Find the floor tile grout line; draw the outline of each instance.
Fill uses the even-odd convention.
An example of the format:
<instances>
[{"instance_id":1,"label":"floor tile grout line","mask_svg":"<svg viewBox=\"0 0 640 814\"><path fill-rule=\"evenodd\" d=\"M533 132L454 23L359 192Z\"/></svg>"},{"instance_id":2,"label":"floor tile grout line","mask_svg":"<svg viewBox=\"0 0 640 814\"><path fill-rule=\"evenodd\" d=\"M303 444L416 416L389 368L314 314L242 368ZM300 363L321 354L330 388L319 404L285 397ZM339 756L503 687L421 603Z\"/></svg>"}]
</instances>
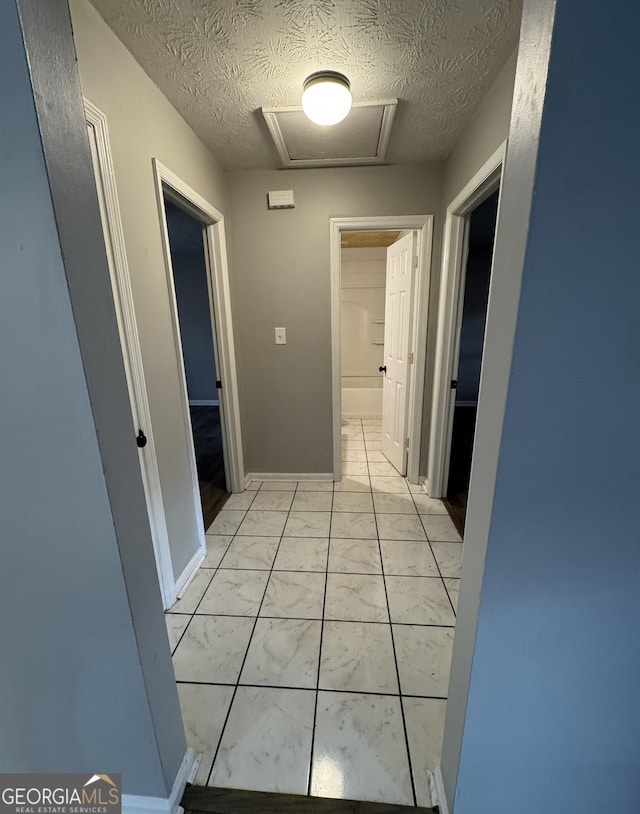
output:
<instances>
[{"instance_id":1,"label":"floor tile grout line","mask_svg":"<svg viewBox=\"0 0 640 814\"><path fill-rule=\"evenodd\" d=\"M391 623L397 626L454 629L456 624L447 625L443 624L409 622L399 622L395 621ZM262 614L260 619L302 621L322 621L320 617L286 616L273 616ZM390 624L387 622L383 622L367 619L343 619L326 618L326 622L368 624L374 625L383 624ZM240 615L242 614L228 614L220 613L207 613L193 614L199 617L212 617L235 618L243 619L250 618L254 618L254 614ZM363 575L366 576L375 576L379 577L383 574L377 574L373 575Z\"/></svg>"},{"instance_id":2,"label":"floor tile grout line","mask_svg":"<svg viewBox=\"0 0 640 814\"><path fill-rule=\"evenodd\" d=\"M304 686L243 683L237 685L231 682L220 682L190 681L180 680L175 683L181 685L212 686L229 687L243 687L255 689L296 690L312 693L318 692L312 687ZM408 698L438 700L447 700L446 696L428 695L418 695L414 693L392 693L380 691L341 689L323 687L318 691L349 695L356 695L379 696L387 698Z\"/></svg>"},{"instance_id":3,"label":"floor tile grout line","mask_svg":"<svg viewBox=\"0 0 640 814\"><path fill-rule=\"evenodd\" d=\"M307 796L311 796L311 792L313 777L313 763L315 744L317 718L319 695L320 673L321 669L326 603L328 579L328 571L331 545L331 534L329 533L327 548L324 591L321 624L317 674L316 678L315 699L314 713L312 725L310 757L309 760L309 771L307 783ZM331 528L333 517L333 507L335 499L335 491L332 489L331 506L331 512L329 532L331 532Z\"/></svg>"},{"instance_id":4,"label":"floor tile grout line","mask_svg":"<svg viewBox=\"0 0 640 814\"><path fill-rule=\"evenodd\" d=\"M427 541L437 568L442 585L448 600L454 616L454 618L457 622L457 614L447 588L441 569L440 565L435 555L430 537L424 524L421 517L420 520L421 524L424 530ZM440 541L432 541L435 542L442 542Z\"/></svg>"},{"instance_id":5,"label":"floor tile grout line","mask_svg":"<svg viewBox=\"0 0 640 814\"><path fill-rule=\"evenodd\" d=\"M207 776L206 786L208 786L212 775L229 718L231 714L237 693L242 672L244 668L249 650L258 621L260 618L260 613L273 571L273 566L283 539L284 533L291 509L289 509L283 528L283 532L279 539L272 563L272 567L267 578L260 603L254 618L254 623L247 644L244 655L238 674L227 713L222 727L220 733L212 762L211 767ZM294 497L297 490L297 481L296 486L293 491Z\"/></svg>"},{"instance_id":6,"label":"floor tile grout line","mask_svg":"<svg viewBox=\"0 0 640 814\"><path fill-rule=\"evenodd\" d=\"M409 774L414 805L417 806L417 798L413 770L413 763L410 748L404 708L402 701L402 689L392 621L391 612L382 555L382 550L377 519L377 515L374 512L380 560L382 569L382 576L388 615L389 619L389 626L398 687L400 711L407 755Z\"/></svg>"}]
</instances>

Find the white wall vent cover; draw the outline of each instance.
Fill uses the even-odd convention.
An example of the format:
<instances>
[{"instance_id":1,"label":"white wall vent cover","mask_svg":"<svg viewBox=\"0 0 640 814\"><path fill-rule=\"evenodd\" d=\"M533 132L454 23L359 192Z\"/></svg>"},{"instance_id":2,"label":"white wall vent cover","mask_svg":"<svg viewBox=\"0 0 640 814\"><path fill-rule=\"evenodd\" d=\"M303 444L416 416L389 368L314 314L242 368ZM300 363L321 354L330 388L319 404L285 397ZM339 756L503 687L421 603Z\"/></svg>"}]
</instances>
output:
<instances>
[{"instance_id":1,"label":"white wall vent cover","mask_svg":"<svg viewBox=\"0 0 640 814\"><path fill-rule=\"evenodd\" d=\"M383 101L354 103L350 113L342 122L327 128L310 122L300 107L262 108L262 112L284 168L303 167L344 166L384 163L392 125L397 105L397 99L390 101Z\"/></svg>"}]
</instances>

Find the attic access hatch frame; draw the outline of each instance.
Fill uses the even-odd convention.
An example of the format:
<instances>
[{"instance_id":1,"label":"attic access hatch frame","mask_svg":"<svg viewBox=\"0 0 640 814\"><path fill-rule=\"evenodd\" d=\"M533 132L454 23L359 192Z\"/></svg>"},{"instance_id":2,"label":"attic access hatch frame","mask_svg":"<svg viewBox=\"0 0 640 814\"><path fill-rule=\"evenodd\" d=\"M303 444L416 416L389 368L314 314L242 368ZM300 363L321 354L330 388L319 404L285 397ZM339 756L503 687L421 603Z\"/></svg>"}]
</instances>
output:
<instances>
[{"instance_id":1,"label":"attic access hatch frame","mask_svg":"<svg viewBox=\"0 0 640 814\"><path fill-rule=\"evenodd\" d=\"M358 156L337 158L295 159L290 156L278 117L280 113L304 112L302 106L289 106L265 108L261 108L265 121L273 140L283 168L309 168L383 164L386 159L386 153L393 123L399 99L393 99L384 101L354 102L351 110L366 108L379 107L383 109L375 154L368 156Z\"/></svg>"}]
</instances>

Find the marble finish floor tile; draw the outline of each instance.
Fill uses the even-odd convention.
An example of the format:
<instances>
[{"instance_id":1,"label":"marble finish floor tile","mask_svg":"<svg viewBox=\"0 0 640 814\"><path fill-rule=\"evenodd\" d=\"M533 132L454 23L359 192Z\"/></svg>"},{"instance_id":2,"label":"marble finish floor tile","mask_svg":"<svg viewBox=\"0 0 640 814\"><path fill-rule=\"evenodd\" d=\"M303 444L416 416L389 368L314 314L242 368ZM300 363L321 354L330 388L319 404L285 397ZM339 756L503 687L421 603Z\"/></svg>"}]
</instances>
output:
<instances>
[{"instance_id":1,"label":"marble finish floor tile","mask_svg":"<svg viewBox=\"0 0 640 814\"><path fill-rule=\"evenodd\" d=\"M265 596L260 613L264 617L270 617L316 619L322 619L326 577L324 573L309 573L282 571L273 571L270 576Z\"/></svg>"},{"instance_id":2,"label":"marble finish floor tile","mask_svg":"<svg viewBox=\"0 0 640 814\"><path fill-rule=\"evenodd\" d=\"M213 786L306 795L309 773L315 701L315 691L242 686L238 687L209 782Z\"/></svg>"},{"instance_id":3,"label":"marble finish floor tile","mask_svg":"<svg viewBox=\"0 0 640 814\"><path fill-rule=\"evenodd\" d=\"M380 539L393 540L421 540L426 542L427 538L425 532L418 515L398 514L376 514L378 531Z\"/></svg>"},{"instance_id":4,"label":"marble finish floor tile","mask_svg":"<svg viewBox=\"0 0 640 814\"><path fill-rule=\"evenodd\" d=\"M382 451L382 445L380 441L375 441L367 440L365 443L365 447L367 452L376 451ZM388 459L384 456L382 462L388 463Z\"/></svg>"},{"instance_id":5,"label":"marble finish floor tile","mask_svg":"<svg viewBox=\"0 0 640 814\"><path fill-rule=\"evenodd\" d=\"M317 680L322 622L296 619L277 619L259 618L253 633L240 679L240 684L279 686L315 689Z\"/></svg>"},{"instance_id":6,"label":"marble finish floor tile","mask_svg":"<svg viewBox=\"0 0 640 814\"><path fill-rule=\"evenodd\" d=\"M309 571L322 572L326 571L329 546L329 538L316 537L282 537L274 565L274 570L291 571Z\"/></svg>"},{"instance_id":7,"label":"marble finish floor tile","mask_svg":"<svg viewBox=\"0 0 640 814\"><path fill-rule=\"evenodd\" d=\"M333 492L333 481L330 480L324 481L307 480L298 482L297 493L310 491L313 492Z\"/></svg>"},{"instance_id":8,"label":"marble finish floor tile","mask_svg":"<svg viewBox=\"0 0 640 814\"><path fill-rule=\"evenodd\" d=\"M223 569L250 569L269 570L273 563L279 543L278 537L256 537L236 535L226 552L219 566Z\"/></svg>"},{"instance_id":9,"label":"marble finish floor tile","mask_svg":"<svg viewBox=\"0 0 640 814\"><path fill-rule=\"evenodd\" d=\"M207 590L198 608L197 613L202 614L216 614L246 616L257 616L269 575L269 571L259 570L230 569L228 570L218 570Z\"/></svg>"},{"instance_id":10,"label":"marble finish floor tile","mask_svg":"<svg viewBox=\"0 0 640 814\"><path fill-rule=\"evenodd\" d=\"M454 632L451 628L404 625L394 625L393 630L401 689L404 695L447 697Z\"/></svg>"},{"instance_id":11,"label":"marble finish floor tile","mask_svg":"<svg viewBox=\"0 0 640 814\"><path fill-rule=\"evenodd\" d=\"M206 784L233 695L234 688L229 686L181 683L177 687L187 744L197 754L203 755L196 775L192 782L203 787Z\"/></svg>"},{"instance_id":12,"label":"marble finish floor tile","mask_svg":"<svg viewBox=\"0 0 640 814\"><path fill-rule=\"evenodd\" d=\"M244 518L246 513L244 510L232 510L222 509L216 517L211 525L206 531L207 534L227 535L231 535L235 534Z\"/></svg>"},{"instance_id":13,"label":"marble finish floor tile","mask_svg":"<svg viewBox=\"0 0 640 814\"><path fill-rule=\"evenodd\" d=\"M447 510L442 501L431 497L424 493L421 487L419 492L413 492L414 485L409 484L410 488L413 495L415 504L419 513L422 514L433 514L448 515Z\"/></svg>"},{"instance_id":14,"label":"marble finish floor tile","mask_svg":"<svg viewBox=\"0 0 640 814\"><path fill-rule=\"evenodd\" d=\"M459 578L461 573L462 559L462 551L463 547L462 543L446 542L432 542L431 547L443 577Z\"/></svg>"},{"instance_id":15,"label":"marble finish floor tile","mask_svg":"<svg viewBox=\"0 0 640 814\"><path fill-rule=\"evenodd\" d=\"M284 537L325 537L329 536L331 517L331 512L313 511L291 511L284 529Z\"/></svg>"},{"instance_id":16,"label":"marble finish floor tile","mask_svg":"<svg viewBox=\"0 0 640 814\"><path fill-rule=\"evenodd\" d=\"M373 575L342 574L329 573L327 577L327 585L325 607L325 619L330 620L385 622L389 621L383 576Z\"/></svg>"},{"instance_id":17,"label":"marble finish floor tile","mask_svg":"<svg viewBox=\"0 0 640 814\"><path fill-rule=\"evenodd\" d=\"M220 683L236 683L253 629L254 619L245 617L205 616L194 616L177 648L173 657L174 668L177 681Z\"/></svg>"},{"instance_id":18,"label":"marble finish floor tile","mask_svg":"<svg viewBox=\"0 0 640 814\"><path fill-rule=\"evenodd\" d=\"M461 538L452 521L448 515L427 515L420 515L429 541L438 541L461 542Z\"/></svg>"},{"instance_id":19,"label":"marble finish floor tile","mask_svg":"<svg viewBox=\"0 0 640 814\"><path fill-rule=\"evenodd\" d=\"M248 510L256 496L256 491L245 491L241 493L231 494L224 503L224 510Z\"/></svg>"},{"instance_id":20,"label":"marble finish floor tile","mask_svg":"<svg viewBox=\"0 0 640 814\"><path fill-rule=\"evenodd\" d=\"M372 476L370 479L373 493L379 493L396 494L409 493L409 491L406 480L400 476L390 477L382 477Z\"/></svg>"},{"instance_id":21,"label":"marble finish floor tile","mask_svg":"<svg viewBox=\"0 0 640 814\"><path fill-rule=\"evenodd\" d=\"M377 531L375 517L373 513L339 512L334 512L331 519L331 537L342 538L371 539L377 539Z\"/></svg>"},{"instance_id":22,"label":"marble finish floor tile","mask_svg":"<svg viewBox=\"0 0 640 814\"><path fill-rule=\"evenodd\" d=\"M252 480L247 483L245 487L246 491L258 491L262 485L262 481L256 480Z\"/></svg>"},{"instance_id":23,"label":"marble finish floor tile","mask_svg":"<svg viewBox=\"0 0 640 814\"><path fill-rule=\"evenodd\" d=\"M323 628L322 649L320 668L320 689L398 694L398 685L390 625L384 624L353 622L336 622L326 621Z\"/></svg>"},{"instance_id":24,"label":"marble finish floor tile","mask_svg":"<svg viewBox=\"0 0 640 814\"><path fill-rule=\"evenodd\" d=\"M342 441L342 449L363 450L365 449L364 439L358 438L353 439L349 438Z\"/></svg>"},{"instance_id":25,"label":"marble finish floor tile","mask_svg":"<svg viewBox=\"0 0 640 814\"><path fill-rule=\"evenodd\" d=\"M261 491L295 491L297 487L297 481L273 480L268 481L266 480L262 482Z\"/></svg>"},{"instance_id":26,"label":"marble finish floor tile","mask_svg":"<svg viewBox=\"0 0 640 814\"><path fill-rule=\"evenodd\" d=\"M414 541L380 540L384 573L393 576L420 576L439 577L439 572L430 545L425 541Z\"/></svg>"},{"instance_id":27,"label":"marble finish floor tile","mask_svg":"<svg viewBox=\"0 0 640 814\"><path fill-rule=\"evenodd\" d=\"M369 465L369 472L371 477L388 477L399 476L398 472L392 464L388 462L378 462L380 463L370 462ZM375 450L375 444L369 447Z\"/></svg>"},{"instance_id":28,"label":"marble finish floor tile","mask_svg":"<svg viewBox=\"0 0 640 814\"><path fill-rule=\"evenodd\" d=\"M291 507L295 492L290 491L260 491L255 497L251 508L255 510L280 511L288 511Z\"/></svg>"},{"instance_id":29,"label":"marble finish floor tile","mask_svg":"<svg viewBox=\"0 0 640 814\"><path fill-rule=\"evenodd\" d=\"M333 496L331 492L323 491L297 491L292 507L292 511L331 511L332 508Z\"/></svg>"},{"instance_id":30,"label":"marble finish floor tile","mask_svg":"<svg viewBox=\"0 0 640 814\"><path fill-rule=\"evenodd\" d=\"M393 494L377 493L373 497L376 513L405 514L416 515L417 512L412 495L409 493Z\"/></svg>"},{"instance_id":31,"label":"marble finish floor tile","mask_svg":"<svg viewBox=\"0 0 640 814\"><path fill-rule=\"evenodd\" d=\"M372 449L367 445L367 461L370 462L382 463L387 460L381 450L377 449Z\"/></svg>"},{"instance_id":32,"label":"marble finish floor tile","mask_svg":"<svg viewBox=\"0 0 640 814\"><path fill-rule=\"evenodd\" d=\"M391 621L397 623L420 625L432 625L455 626L455 617L443 584L439 578L420 577L386 576L386 585Z\"/></svg>"},{"instance_id":33,"label":"marble finish floor tile","mask_svg":"<svg viewBox=\"0 0 640 814\"><path fill-rule=\"evenodd\" d=\"M459 591L460 579L450 578L445 578L443 579L448 594L452 604L455 612L457 613L458 600L459 596Z\"/></svg>"},{"instance_id":34,"label":"marble finish floor tile","mask_svg":"<svg viewBox=\"0 0 640 814\"><path fill-rule=\"evenodd\" d=\"M186 615L174 613L165 613L165 619L171 652L174 651L191 618L191 615Z\"/></svg>"},{"instance_id":35,"label":"marble finish floor tile","mask_svg":"<svg viewBox=\"0 0 640 814\"><path fill-rule=\"evenodd\" d=\"M378 540L366 539L331 538L329 553L328 571L338 573L381 574L382 572Z\"/></svg>"},{"instance_id":36,"label":"marble finish floor tile","mask_svg":"<svg viewBox=\"0 0 640 814\"><path fill-rule=\"evenodd\" d=\"M417 806L432 807L432 802L429 788L427 771L432 771L440 765L446 703L445 699L432 699L403 697L402 702L404 709L417 802Z\"/></svg>"},{"instance_id":37,"label":"marble finish floor tile","mask_svg":"<svg viewBox=\"0 0 640 814\"><path fill-rule=\"evenodd\" d=\"M206 545L206 557L201 567L214 569L218 567L233 537L232 535L205 535Z\"/></svg>"},{"instance_id":38,"label":"marble finish floor tile","mask_svg":"<svg viewBox=\"0 0 640 814\"><path fill-rule=\"evenodd\" d=\"M321 691L318 695L318 703L311 783L311 794L322 797L356 799L411 805L413 801L408 759L399 698L392 696L349 694Z\"/></svg>"},{"instance_id":39,"label":"marble finish floor tile","mask_svg":"<svg viewBox=\"0 0 640 814\"><path fill-rule=\"evenodd\" d=\"M368 482L368 465L366 461L359 462L341 461L341 465L343 478L353 476L362 477L366 477Z\"/></svg>"},{"instance_id":40,"label":"marble finish floor tile","mask_svg":"<svg viewBox=\"0 0 640 814\"><path fill-rule=\"evenodd\" d=\"M187 588L181 599L177 600L168 612L171 613L185 613L190 614L194 613L212 579L214 575L215 571L210 569L201 568L196 574Z\"/></svg>"},{"instance_id":41,"label":"marble finish floor tile","mask_svg":"<svg viewBox=\"0 0 640 814\"><path fill-rule=\"evenodd\" d=\"M246 515L238 530L238 534L249 536L272 536L281 537L288 514L284 511L258 510L249 510Z\"/></svg>"},{"instance_id":42,"label":"marble finish floor tile","mask_svg":"<svg viewBox=\"0 0 640 814\"><path fill-rule=\"evenodd\" d=\"M342 465L343 475L342 480L335 483L334 488L334 496L339 493L344 492L371 492L371 487L368 475L368 467L366 463L354 465L356 464ZM359 471L349 471L357 466Z\"/></svg>"},{"instance_id":43,"label":"marble finish floor tile","mask_svg":"<svg viewBox=\"0 0 640 814\"><path fill-rule=\"evenodd\" d=\"M341 452L341 460L344 462L361 462L366 464L367 459L366 455L366 451L363 449L345 449L343 448Z\"/></svg>"},{"instance_id":44,"label":"marble finish floor tile","mask_svg":"<svg viewBox=\"0 0 640 814\"><path fill-rule=\"evenodd\" d=\"M334 512L349 512L372 513L374 510L372 498L370 492L351 492L345 491L334 494L333 509Z\"/></svg>"}]
</instances>

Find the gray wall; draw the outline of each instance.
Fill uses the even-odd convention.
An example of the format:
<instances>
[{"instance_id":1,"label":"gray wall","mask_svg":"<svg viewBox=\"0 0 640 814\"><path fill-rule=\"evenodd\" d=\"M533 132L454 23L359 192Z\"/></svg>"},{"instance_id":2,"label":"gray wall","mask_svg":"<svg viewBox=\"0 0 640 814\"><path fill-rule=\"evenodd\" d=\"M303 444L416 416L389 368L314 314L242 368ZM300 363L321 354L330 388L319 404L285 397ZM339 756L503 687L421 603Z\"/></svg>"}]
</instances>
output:
<instances>
[{"instance_id":1,"label":"gray wall","mask_svg":"<svg viewBox=\"0 0 640 814\"><path fill-rule=\"evenodd\" d=\"M189 401L202 400L217 401L216 374L212 328L202 230L202 226L197 220L165 200L166 214L171 251L173 274L178 310L182 348Z\"/></svg>"},{"instance_id":2,"label":"gray wall","mask_svg":"<svg viewBox=\"0 0 640 814\"><path fill-rule=\"evenodd\" d=\"M417 214L439 214L441 198L441 165L306 170L237 172L230 175L232 293L238 357L245 463L249 472L333 472L332 449L329 217ZM268 211L265 196L270 189L294 188L297 206L294 210ZM273 328L286 325L288 345L275 346Z\"/></svg>"},{"instance_id":3,"label":"gray wall","mask_svg":"<svg viewBox=\"0 0 640 814\"><path fill-rule=\"evenodd\" d=\"M640 7L617 1L603 16L601 3L534 0L525 4L523 38L500 215L479 409L478 436L486 428L493 435L490 380L497 374L509 383L496 469L489 449L477 448L470 497L468 534L482 531L476 518L488 505L491 515L454 813L533 814L543 807L562 812L602 811L637 812L640 795L640 707L638 703L640 590L637 505L640 488L639 444L635 419L640 395L640 335L638 313L640 295L635 224L640 173L637 157L639 55L636 42ZM456 645L471 623L470 598L480 565L465 554ZM511 360L496 343L510 344L504 309L518 313ZM520 303L504 301L514 278L521 281ZM493 500L480 500L485 475L496 483ZM602 218L602 199L615 203L615 214ZM464 704L456 691L448 703ZM583 59L597 45L598 58Z\"/></svg>"},{"instance_id":4,"label":"gray wall","mask_svg":"<svg viewBox=\"0 0 640 814\"><path fill-rule=\"evenodd\" d=\"M107 117L135 307L158 460L161 486L175 576L179 577L198 549L198 522L195 510L188 452L188 439L182 416L178 360L171 327L169 291L166 280L161 238L161 225L152 174L152 158L156 157L223 214L227 212L225 174L216 160L108 27L87 0L69 0L83 92Z\"/></svg>"},{"instance_id":5,"label":"gray wall","mask_svg":"<svg viewBox=\"0 0 640 814\"><path fill-rule=\"evenodd\" d=\"M0 137L2 177L11 194L0 198L0 244L4 269L0 279L0 367L3 391L0 426L0 515L2 519L2 566L0 573L3 655L0 671L0 766L3 772L94 772L98 766L109 772L122 772L125 793L166 797L186 749L166 636L113 305L67 9L65 0L20 0L25 32L21 31L14 1L0 6L0 71L12 81L0 83L0 105L4 113ZM28 71L23 32L38 106L38 122Z\"/></svg>"}]
</instances>

